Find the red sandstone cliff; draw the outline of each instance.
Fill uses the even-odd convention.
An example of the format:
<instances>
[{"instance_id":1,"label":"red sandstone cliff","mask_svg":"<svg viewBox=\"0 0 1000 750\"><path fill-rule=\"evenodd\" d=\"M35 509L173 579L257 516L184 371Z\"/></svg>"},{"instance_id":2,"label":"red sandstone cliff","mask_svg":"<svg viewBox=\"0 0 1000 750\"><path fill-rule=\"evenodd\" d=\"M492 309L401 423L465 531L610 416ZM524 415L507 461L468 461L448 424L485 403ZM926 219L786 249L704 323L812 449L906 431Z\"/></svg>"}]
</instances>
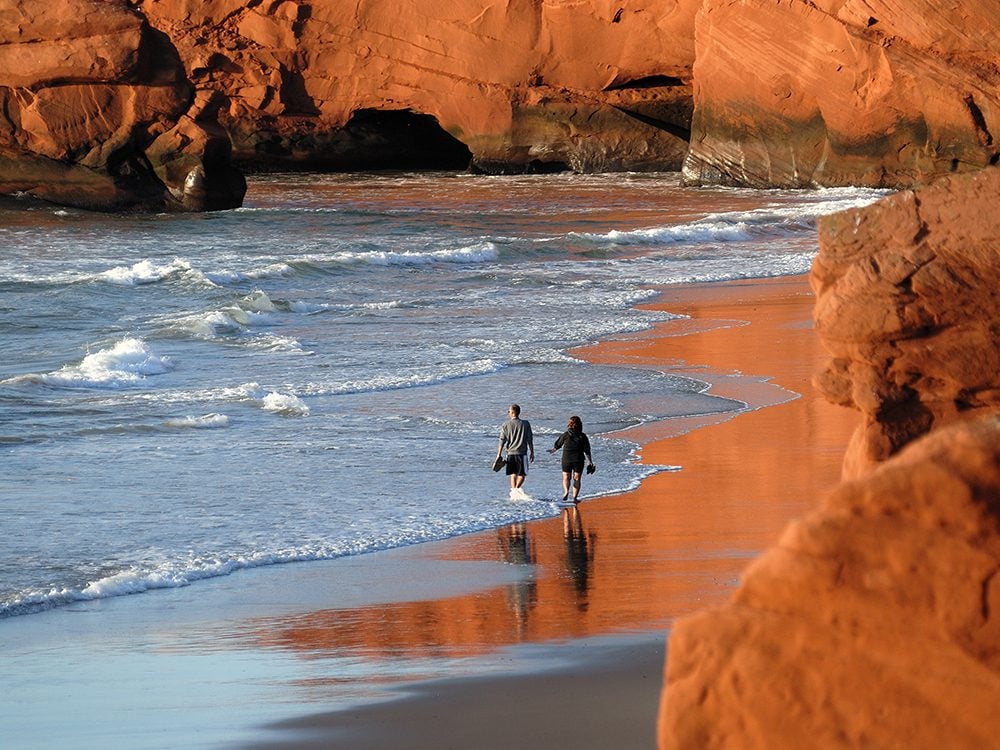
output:
<instances>
[{"instance_id":1,"label":"red sandstone cliff","mask_svg":"<svg viewBox=\"0 0 1000 750\"><path fill-rule=\"evenodd\" d=\"M233 138L237 161L249 168L345 169L424 166L465 167L471 162L485 171L678 169L687 150L695 1L665 3L661 0L551 2L547 0L488 1L440 0L417 3L380 0L346 3L337 0L245 2L234 0L141 0L136 7L176 44L190 79L199 90L220 92L225 103L220 115Z\"/></svg>"},{"instance_id":2,"label":"red sandstone cliff","mask_svg":"<svg viewBox=\"0 0 1000 750\"><path fill-rule=\"evenodd\" d=\"M830 401L860 410L865 418L845 458L845 475L857 476L927 431L977 412L1000 410L1000 223L996 204L1000 191L1000 169L990 168L972 176L947 178L924 190L899 192L874 208L846 211L819 221L821 251L812 268L812 284L817 296L815 327L833 358L817 379L817 385Z\"/></svg>"},{"instance_id":3,"label":"red sandstone cliff","mask_svg":"<svg viewBox=\"0 0 1000 750\"><path fill-rule=\"evenodd\" d=\"M1000 170L989 168L981 173L947 178L929 188L898 194L868 207L827 217L820 225L821 251L813 266L817 331L833 358L817 382L831 401L860 409L865 421L852 442L844 467L854 479L841 486L810 516L789 526L780 541L748 569L730 604L678 622L671 633L659 727L660 747L673 749L810 747L970 748L1000 747L1000 507L1000 307L1000 222L994 207L1000 188Z\"/></svg>"},{"instance_id":4,"label":"red sandstone cliff","mask_svg":"<svg viewBox=\"0 0 1000 750\"><path fill-rule=\"evenodd\" d=\"M970 171L995 162L1000 154L1000 47L997 10L993 3L916 0L902 4L886 0L704 0L696 22L695 107L690 150L683 169L687 182L782 187L832 185L911 186L952 171Z\"/></svg>"},{"instance_id":5,"label":"red sandstone cliff","mask_svg":"<svg viewBox=\"0 0 1000 750\"><path fill-rule=\"evenodd\" d=\"M4 0L0 4L0 193L26 192L54 202L110 210L127 208L199 210L240 205L244 188L242 177L230 166L228 137L214 120L206 97L197 98L170 40L151 28L140 15L117 0L60 0L50 3Z\"/></svg>"},{"instance_id":6,"label":"red sandstone cliff","mask_svg":"<svg viewBox=\"0 0 1000 750\"><path fill-rule=\"evenodd\" d=\"M0 193L26 191L48 199L100 208L214 208L238 204L243 190L232 164L248 170L471 167L485 172L536 171L684 170L687 181L762 186L861 184L903 186L996 162L1000 39L991 5L924 0L904 7L880 0L617 0L426 0L422 2L309 0L57 0L52 3L0 0Z\"/></svg>"},{"instance_id":7,"label":"red sandstone cliff","mask_svg":"<svg viewBox=\"0 0 1000 750\"><path fill-rule=\"evenodd\" d=\"M247 170L472 167L486 172L555 170L598 171L679 169L687 149L695 0L665 3L661 0L505 1L438 0L419 3L273 0L59 0L47 5L20 0L0 0L0 193L27 192L53 201L97 208L216 208L239 204L243 190L231 164Z\"/></svg>"}]
</instances>

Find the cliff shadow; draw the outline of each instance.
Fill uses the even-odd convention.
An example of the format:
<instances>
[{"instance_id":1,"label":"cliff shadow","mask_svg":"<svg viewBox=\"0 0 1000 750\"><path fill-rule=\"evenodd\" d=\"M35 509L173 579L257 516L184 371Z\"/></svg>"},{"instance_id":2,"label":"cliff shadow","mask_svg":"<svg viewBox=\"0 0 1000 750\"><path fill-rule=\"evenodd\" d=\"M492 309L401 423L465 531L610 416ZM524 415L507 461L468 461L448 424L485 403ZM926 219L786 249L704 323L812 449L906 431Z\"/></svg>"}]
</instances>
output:
<instances>
[{"instance_id":1,"label":"cliff shadow","mask_svg":"<svg viewBox=\"0 0 1000 750\"><path fill-rule=\"evenodd\" d=\"M335 172L388 170L465 170L473 159L469 148L442 128L435 117L408 110L359 109L355 111L344 127L330 131L275 132L268 138L254 143L254 155L243 158L241 166L250 171L297 170Z\"/></svg>"}]
</instances>

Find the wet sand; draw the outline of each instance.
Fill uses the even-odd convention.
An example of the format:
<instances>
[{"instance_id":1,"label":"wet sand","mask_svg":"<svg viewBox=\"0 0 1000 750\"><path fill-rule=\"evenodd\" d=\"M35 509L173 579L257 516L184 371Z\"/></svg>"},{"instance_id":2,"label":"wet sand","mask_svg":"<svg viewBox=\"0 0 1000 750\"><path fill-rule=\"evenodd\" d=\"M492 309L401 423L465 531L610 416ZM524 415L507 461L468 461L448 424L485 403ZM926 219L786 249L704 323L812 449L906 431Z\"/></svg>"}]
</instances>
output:
<instances>
[{"instance_id":1,"label":"wet sand","mask_svg":"<svg viewBox=\"0 0 1000 750\"><path fill-rule=\"evenodd\" d=\"M825 355L811 329L812 297L804 277L670 288L654 306L687 316L637 336L608 341L573 352L586 360L656 368L711 383L711 393L746 402L748 408L723 415L660 422L630 431L630 437L643 443L642 462L676 468L649 476L635 492L587 500L585 476L582 505L557 517L419 547L423 575L438 565L479 565L497 561L517 573L512 580L464 593L327 609L251 619L239 638L319 662L333 655L353 654L370 664L447 663L450 669L428 671L432 680L402 684L383 701L274 723L253 747L448 748L643 748L653 746L666 640L673 619L719 602L729 595L745 565L776 539L785 524L816 504L838 481L842 453L858 418L850 411L824 403L808 382ZM379 570L407 576L406 554L397 562L382 556Z\"/></svg>"}]
</instances>

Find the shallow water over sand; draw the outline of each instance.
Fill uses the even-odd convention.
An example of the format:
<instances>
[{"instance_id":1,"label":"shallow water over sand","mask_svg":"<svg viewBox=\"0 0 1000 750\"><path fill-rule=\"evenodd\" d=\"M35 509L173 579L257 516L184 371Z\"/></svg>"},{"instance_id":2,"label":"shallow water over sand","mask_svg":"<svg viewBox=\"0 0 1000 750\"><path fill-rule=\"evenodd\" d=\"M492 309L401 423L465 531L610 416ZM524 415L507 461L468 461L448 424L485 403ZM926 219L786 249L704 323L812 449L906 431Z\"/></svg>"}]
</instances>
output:
<instances>
[{"instance_id":1,"label":"shallow water over sand","mask_svg":"<svg viewBox=\"0 0 1000 750\"><path fill-rule=\"evenodd\" d=\"M513 524L439 543L293 565L269 566L139 596L79 602L38 614L0 620L5 663L0 710L5 739L17 747L60 748L79 745L112 748L276 748L311 739L320 747L337 747L338 725L365 728L368 720L401 737L391 705L374 718L351 707L409 694L412 680L452 677L484 679L487 693L475 692L460 715L453 714L436 682L424 691L435 697L411 729L414 748L440 735L486 726L475 711L491 712L487 692L517 683L518 720L471 744L489 748L556 746L568 736L582 750L604 750L593 722L619 737L653 733L664 634L674 618L711 605L730 592L739 572L794 516L802 514L837 476L841 452L855 421L850 411L824 404L812 394L799 398L822 349L807 327L811 300L801 279L668 291L668 306L692 312L693 322L720 321L729 325L667 324L653 343L631 336L577 352L587 360L637 366L681 360L712 383L714 392L751 403L753 411L659 422L673 438L644 445L645 460L678 462L683 470L650 476L638 491L590 502L553 518ZM619 658L635 645L642 651L612 684L600 661ZM570 677L554 691L550 669L559 669ZM546 705L541 725L520 722ZM628 690L640 691L646 710L637 710ZM471 686L467 681L451 688L468 697ZM558 740L543 740L553 727L562 729ZM717 295L741 300L714 304ZM353 737L338 746L360 747Z\"/></svg>"},{"instance_id":2,"label":"shallow water over sand","mask_svg":"<svg viewBox=\"0 0 1000 750\"><path fill-rule=\"evenodd\" d=\"M873 199L873 191L740 191L679 188L676 175L481 177L453 174L416 175L273 176L252 179L244 209L207 215L107 216L13 202L0 207L0 326L4 331L0 369L0 449L6 544L0 552L0 618L91 600L193 584L249 567L342 557L558 514L559 461L541 451L526 488L540 501L509 503L503 479L488 470L509 402L518 400L544 448L574 413L582 417L601 470L585 484L587 497L625 490L661 467L639 464L627 428L742 409L741 401L706 395L702 380L661 367L586 364L567 351L600 338L643 330L671 313L634 308L664 285L802 273L816 250L812 224L815 215Z\"/></svg>"}]
</instances>

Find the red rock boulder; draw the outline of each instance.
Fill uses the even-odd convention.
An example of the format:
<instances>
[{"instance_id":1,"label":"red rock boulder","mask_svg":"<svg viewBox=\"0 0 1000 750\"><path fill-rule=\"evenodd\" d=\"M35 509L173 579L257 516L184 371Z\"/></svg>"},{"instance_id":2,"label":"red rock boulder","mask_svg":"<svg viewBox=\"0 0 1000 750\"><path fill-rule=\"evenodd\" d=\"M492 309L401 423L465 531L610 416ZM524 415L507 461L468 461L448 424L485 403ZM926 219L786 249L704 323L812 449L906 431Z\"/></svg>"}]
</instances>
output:
<instances>
[{"instance_id":1,"label":"red rock boulder","mask_svg":"<svg viewBox=\"0 0 1000 750\"><path fill-rule=\"evenodd\" d=\"M817 512L787 529L778 543L750 566L732 604L679 621L671 634L659 727L660 747L675 750L714 748L943 748L976 750L998 746L1000 731L1000 543L1000 416L991 415L936 430L863 478L842 485Z\"/></svg>"}]
</instances>

